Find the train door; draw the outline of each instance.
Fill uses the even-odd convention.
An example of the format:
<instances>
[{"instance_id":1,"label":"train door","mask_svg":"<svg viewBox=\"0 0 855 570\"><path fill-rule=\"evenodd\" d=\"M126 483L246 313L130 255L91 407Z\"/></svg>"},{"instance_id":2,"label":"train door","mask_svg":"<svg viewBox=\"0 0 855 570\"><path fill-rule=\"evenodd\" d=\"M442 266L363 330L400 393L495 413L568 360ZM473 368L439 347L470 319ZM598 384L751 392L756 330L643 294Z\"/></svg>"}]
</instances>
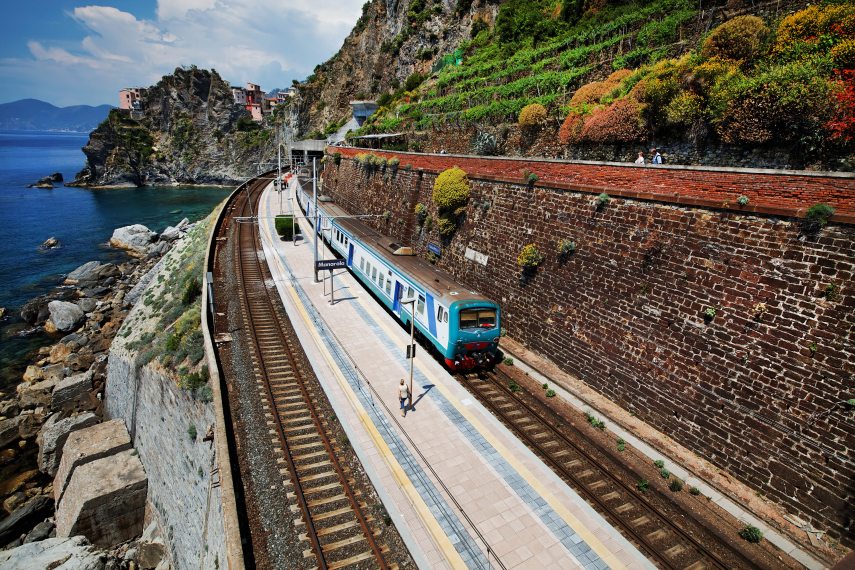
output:
<instances>
[{"instance_id":1,"label":"train door","mask_svg":"<svg viewBox=\"0 0 855 570\"><path fill-rule=\"evenodd\" d=\"M347 262L348 267L353 267L354 250L354 246L351 242L349 245L348 251Z\"/></svg>"},{"instance_id":2,"label":"train door","mask_svg":"<svg viewBox=\"0 0 855 570\"><path fill-rule=\"evenodd\" d=\"M393 305L392 310L400 315L401 309L401 302L403 288L400 282L396 280L393 300Z\"/></svg>"}]
</instances>

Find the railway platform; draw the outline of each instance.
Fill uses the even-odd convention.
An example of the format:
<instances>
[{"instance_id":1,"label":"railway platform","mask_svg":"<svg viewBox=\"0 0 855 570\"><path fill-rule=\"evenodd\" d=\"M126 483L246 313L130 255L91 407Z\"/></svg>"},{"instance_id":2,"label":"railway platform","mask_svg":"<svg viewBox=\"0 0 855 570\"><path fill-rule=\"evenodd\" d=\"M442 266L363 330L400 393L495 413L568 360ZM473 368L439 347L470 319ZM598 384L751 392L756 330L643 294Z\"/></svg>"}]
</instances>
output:
<instances>
[{"instance_id":1,"label":"railway platform","mask_svg":"<svg viewBox=\"0 0 855 570\"><path fill-rule=\"evenodd\" d=\"M274 215L294 212L290 195L279 196L270 184L264 192L258 210L259 228L267 262L288 315L352 445L418 566L426 568L583 568L591 570L653 568L652 564L488 412L424 349L415 358L413 408L404 418L399 415L397 386L401 378L409 379L409 363L404 352L410 336L345 269L321 272L322 281L314 282L312 232L303 221L305 240L283 241L275 234ZM331 259L332 253L319 242L324 257ZM330 303L331 284L335 289L335 303ZM294 192L295 179L287 192Z\"/></svg>"}]
</instances>

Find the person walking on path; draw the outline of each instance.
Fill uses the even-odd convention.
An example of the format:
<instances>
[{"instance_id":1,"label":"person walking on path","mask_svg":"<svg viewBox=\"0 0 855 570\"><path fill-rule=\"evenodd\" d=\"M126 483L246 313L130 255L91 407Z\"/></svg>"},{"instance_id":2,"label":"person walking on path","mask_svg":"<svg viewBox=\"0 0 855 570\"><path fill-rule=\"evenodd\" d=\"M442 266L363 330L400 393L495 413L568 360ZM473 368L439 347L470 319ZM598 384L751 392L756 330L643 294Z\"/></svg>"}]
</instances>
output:
<instances>
[{"instance_id":1,"label":"person walking on path","mask_svg":"<svg viewBox=\"0 0 855 570\"><path fill-rule=\"evenodd\" d=\"M406 413L406 402L409 397L409 391L408 387L405 383L404 379L401 379L398 389L398 393L400 404L401 417L404 417Z\"/></svg>"},{"instance_id":2,"label":"person walking on path","mask_svg":"<svg viewBox=\"0 0 855 570\"><path fill-rule=\"evenodd\" d=\"M662 158L657 148L654 148L650 151L652 155L651 164L662 164Z\"/></svg>"},{"instance_id":3,"label":"person walking on path","mask_svg":"<svg viewBox=\"0 0 855 570\"><path fill-rule=\"evenodd\" d=\"M645 159L643 153L644 152L639 151L637 159L633 162L636 164L645 164Z\"/></svg>"}]
</instances>

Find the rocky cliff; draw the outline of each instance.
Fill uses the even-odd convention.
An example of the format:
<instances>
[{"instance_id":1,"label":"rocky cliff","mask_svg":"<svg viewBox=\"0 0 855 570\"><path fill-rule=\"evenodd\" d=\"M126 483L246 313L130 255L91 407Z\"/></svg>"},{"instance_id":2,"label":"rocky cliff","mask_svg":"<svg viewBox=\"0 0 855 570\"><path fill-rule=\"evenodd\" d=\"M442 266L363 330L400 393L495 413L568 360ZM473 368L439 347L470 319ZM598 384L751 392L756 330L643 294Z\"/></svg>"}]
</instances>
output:
<instances>
[{"instance_id":1,"label":"rocky cliff","mask_svg":"<svg viewBox=\"0 0 855 570\"><path fill-rule=\"evenodd\" d=\"M435 62L457 49L461 42L469 38L475 25L492 24L498 10L499 0L372 0L364 5L361 17L339 51L329 60L317 66L314 73L300 86L298 101L299 131L304 134L313 131L322 131L331 123L340 122L350 116L349 102L354 99L375 98L382 93L399 88L412 73L430 73Z\"/></svg>"},{"instance_id":2,"label":"rocky cliff","mask_svg":"<svg viewBox=\"0 0 855 570\"><path fill-rule=\"evenodd\" d=\"M244 108L234 103L229 84L215 72L190 67L178 69L147 90L142 100L142 113L113 110L105 121L93 132L83 150L88 162L71 185L85 186L168 184L175 183L204 184L229 184L255 174L258 162L264 160L271 147L272 131L261 128L250 121Z\"/></svg>"}]
</instances>

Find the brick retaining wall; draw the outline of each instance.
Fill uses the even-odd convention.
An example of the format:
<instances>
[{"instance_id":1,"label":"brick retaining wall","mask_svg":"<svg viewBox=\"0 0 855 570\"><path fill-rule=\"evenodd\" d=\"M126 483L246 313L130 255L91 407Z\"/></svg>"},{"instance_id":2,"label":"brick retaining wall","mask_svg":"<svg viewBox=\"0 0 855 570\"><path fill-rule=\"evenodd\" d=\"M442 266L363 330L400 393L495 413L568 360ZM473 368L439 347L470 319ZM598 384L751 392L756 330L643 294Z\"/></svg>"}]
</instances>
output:
<instances>
[{"instance_id":1,"label":"brick retaining wall","mask_svg":"<svg viewBox=\"0 0 855 570\"><path fill-rule=\"evenodd\" d=\"M324 191L353 213L393 213L389 220L375 222L377 228L427 255L427 242L444 245L438 264L464 282L502 303L507 332L661 431L849 546L855 546L851 524L855 516L855 421L842 400L855 397L855 353L850 332L855 328L855 297L852 293L855 204L855 177L697 168L644 168L620 165L377 152L418 168L368 174L349 158L360 151L338 147L344 158L338 166L328 160L324 173ZM417 202L427 205L433 218L437 215L430 196L437 171L457 164L472 175L472 196L459 229L448 243L418 225L412 213ZM816 237L801 236L796 215L820 200L833 205L840 214ZM547 259L530 282L522 283L515 256L527 243L535 243ZM558 259L555 246L560 239L574 240L578 250L564 261ZM735 197L750 196L750 208L765 215L736 211ZM489 257L485 267L464 257L468 247ZM541 177L534 189L521 183L525 168ZM591 193L608 192L613 200L598 210ZM826 299L824 289L832 283L839 287L839 299ZM716 317L705 322L703 311L715 307Z\"/></svg>"}]
</instances>

